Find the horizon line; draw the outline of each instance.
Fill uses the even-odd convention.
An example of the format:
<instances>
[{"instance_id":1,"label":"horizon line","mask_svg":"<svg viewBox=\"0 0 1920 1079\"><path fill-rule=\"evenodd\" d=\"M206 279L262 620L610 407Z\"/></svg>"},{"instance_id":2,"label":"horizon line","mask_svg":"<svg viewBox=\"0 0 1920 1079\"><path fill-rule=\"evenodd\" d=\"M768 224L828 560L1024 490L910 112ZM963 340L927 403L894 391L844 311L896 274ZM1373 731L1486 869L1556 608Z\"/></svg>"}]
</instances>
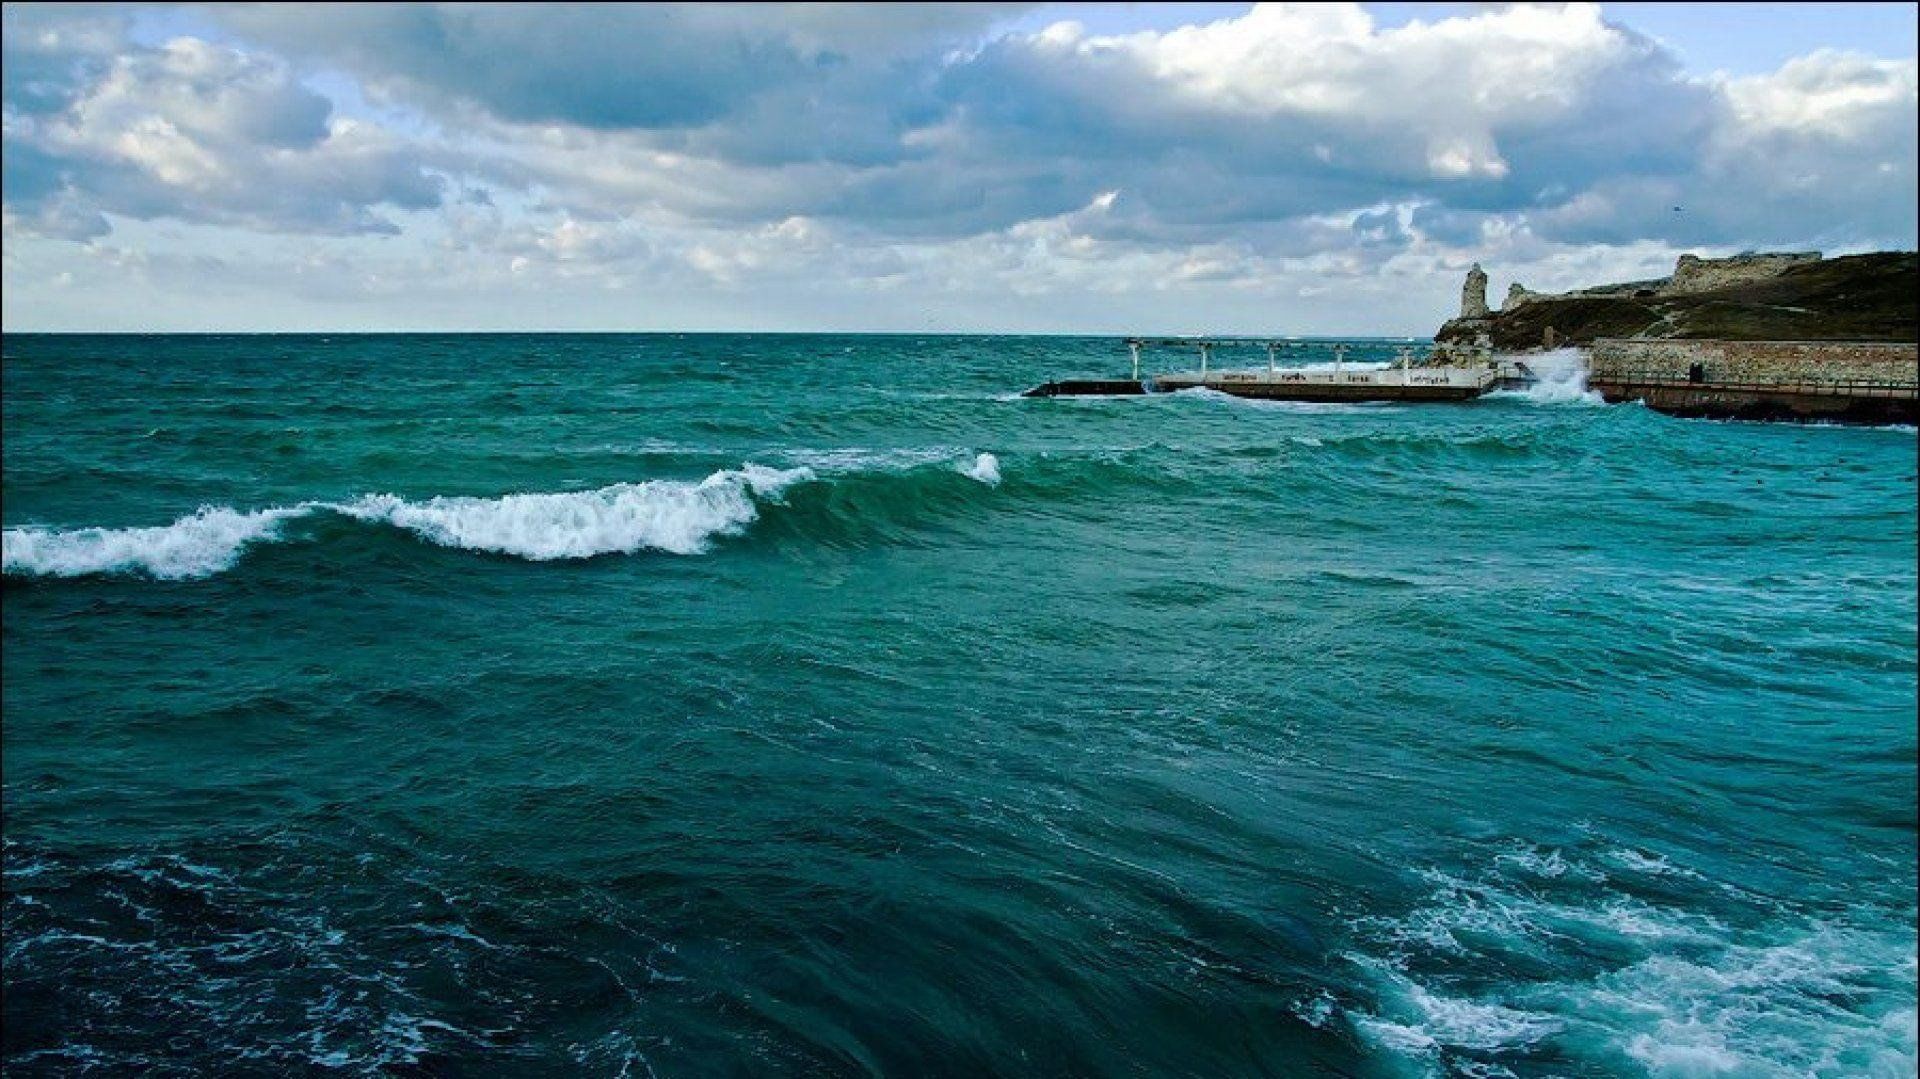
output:
<instances>
[{"instance_id":1,"label":"horizon line","mask_svg":"<svg viewBox=\"0 0 1920 1079\"><path fill-rule=\"evenodd\" d=\"M1433 335L1381 334L1275 333L1226 331L1190 333L1141 331L1111 332L1053 331L869 330L729 330L471 329L226 330L212 329L176 330L71 330L15 330L0 328L0 338L11 335L60 336L417 336L448 335L495 336L811 336L932 337L1041 337L1126 339L1147 337L1207 339L1256 337L1277 340L1343 340L1347 339L1431 341Z\"/></svg>"}]
</instances>

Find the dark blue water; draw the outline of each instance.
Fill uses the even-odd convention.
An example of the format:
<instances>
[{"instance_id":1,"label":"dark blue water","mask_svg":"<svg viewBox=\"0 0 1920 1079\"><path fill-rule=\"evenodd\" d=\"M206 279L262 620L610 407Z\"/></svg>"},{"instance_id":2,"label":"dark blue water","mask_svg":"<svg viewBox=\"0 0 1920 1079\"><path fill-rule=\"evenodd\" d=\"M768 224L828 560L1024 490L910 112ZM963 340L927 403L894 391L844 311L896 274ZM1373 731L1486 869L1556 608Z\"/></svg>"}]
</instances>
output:
<instances>
[{"instance_id":1,"label":"dark blue water","mask_svg":"<svg viewBox=\"0 0 1920 1079\"><path fill-rule=\"evenodd\" d=\"M9 1074L101 1073L1363 1075L1911 1075L1915 1066L1916 440L1912 431L1704 423L1554 392L1434 406L1255 404L1203 393L1098 401L1012 397L1045 378L1124 372L1117 341L1055 338L752 336L7 337L4 341L4 1059Z\"/></svg>"}]
</instances>

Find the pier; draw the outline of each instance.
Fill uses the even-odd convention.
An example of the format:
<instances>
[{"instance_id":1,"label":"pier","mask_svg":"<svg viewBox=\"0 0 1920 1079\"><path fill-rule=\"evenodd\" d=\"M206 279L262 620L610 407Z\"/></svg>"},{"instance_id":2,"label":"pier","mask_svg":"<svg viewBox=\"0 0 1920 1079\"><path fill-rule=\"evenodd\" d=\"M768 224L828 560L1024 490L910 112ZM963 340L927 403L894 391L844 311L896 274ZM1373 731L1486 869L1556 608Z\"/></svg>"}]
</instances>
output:
<instances>
[{"instance_id":1,"label":"pier","mask_svg":"<svg viewBox=\"0 0 1920 1079\"><path fill-rule=\"evenodd\" d=\"M1121 396L1208 389L1243 398L1313 402L1414 401L1466 401L1493 389L1499 377L1493 366L1483 364L1451 365L1415 364L1412 345L1399 347L1396 363L1384 369L1372 363L1348 368L1346 360L1352 346L1342 343L1331 344L1333 363L1309 368L1283 365L1282 358L1310 347L1323 350L1329 346L1282 339L1228 337L1224 338L1130 338L1126 340L1131 360L1131 379L1054 380L1025 392L1024 397ZM1197 353L1197 369L1142 375L1142 350L1171 348ZM1217 370L1213 354L1220 349L1257 349L1265 353L1265 368Z\"/></svg>"}]
</instances>

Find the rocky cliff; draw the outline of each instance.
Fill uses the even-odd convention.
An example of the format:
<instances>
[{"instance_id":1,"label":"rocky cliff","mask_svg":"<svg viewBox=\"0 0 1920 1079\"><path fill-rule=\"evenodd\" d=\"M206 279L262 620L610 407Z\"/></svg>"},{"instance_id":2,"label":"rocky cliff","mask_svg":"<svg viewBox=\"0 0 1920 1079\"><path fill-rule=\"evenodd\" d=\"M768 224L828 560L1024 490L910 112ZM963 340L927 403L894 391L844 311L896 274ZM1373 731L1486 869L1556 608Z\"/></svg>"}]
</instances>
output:
<instances>
[{"instance_id":1,"label":"rocky cliff","mask_svg":"<svg viewBox=\"0 0 1920 1079\"><path fill-rule=\"evenodd\" d=\"M1766 255L1707 261L1684 255L1672 278L1546 295L1513 289L1501 311L1453 318L1435 336L1442 348L1470 348L1480 340L1503 352L1571 344L1584 345L1600 338L1912 342L1920 338L1920 256L1913 252L1888 252L1824 259L1815 254Z\"/></svg>"}]
</instances>

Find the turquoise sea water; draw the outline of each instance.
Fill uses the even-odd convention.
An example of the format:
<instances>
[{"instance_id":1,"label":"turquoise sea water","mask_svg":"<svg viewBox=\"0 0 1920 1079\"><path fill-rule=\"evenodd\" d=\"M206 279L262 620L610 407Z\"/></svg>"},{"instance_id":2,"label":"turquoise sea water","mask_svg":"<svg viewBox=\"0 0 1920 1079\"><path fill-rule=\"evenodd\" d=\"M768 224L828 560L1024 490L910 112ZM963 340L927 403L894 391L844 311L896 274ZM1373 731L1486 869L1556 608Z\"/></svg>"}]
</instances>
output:
<instances>
[{"instance_id":1,"label":"turquoise sea water","mask_svg":"<svg viewBox=\"0 0 1920 1079\"><path fill-rule=\"evenodd\" d=\"M1911 1075L1915 1066L1916 440L1912 431L1724 424L1517 394L1456 406L1283 406L1197 394L1113 400L1019 400L1011 394L1046 378L1123 372L1118 342L1067 338L744 336L8 337L4 340L4 1057L8 1073L729 1075Z\"/></svg>"}]
</instances>

